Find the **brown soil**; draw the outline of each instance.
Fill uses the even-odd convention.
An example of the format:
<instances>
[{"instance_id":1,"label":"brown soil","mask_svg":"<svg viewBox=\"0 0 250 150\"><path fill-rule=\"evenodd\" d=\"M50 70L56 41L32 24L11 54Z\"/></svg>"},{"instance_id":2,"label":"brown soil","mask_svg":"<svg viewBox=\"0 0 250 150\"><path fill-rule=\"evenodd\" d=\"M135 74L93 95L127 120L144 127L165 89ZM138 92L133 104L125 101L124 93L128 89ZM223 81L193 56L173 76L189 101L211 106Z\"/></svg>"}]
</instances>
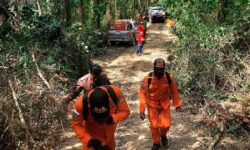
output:
<instances>
[{"instance_id":1,"label":"brown soil","mask_svg":"<svg viewBox=\"0 0 250 150\"><path fill-rule=\"evenodd\" d=\"M138 116L138 96L139 82L146 74L152 70L152 66L154 59L161 57L167 60L168 53L166 50L166 45L172 39L172 35L167 33L161 29L161 24L153 24L148 28L148 32L146 42L144 46L144 54L140 56L135 55L135 47L130 47L120 44L110 47L106 55L94 60L94 62L101 64L104 68L106 73L113 83L121 87L122 90L126 96L131 112L130 117L118 125L116 135L116 150L150 150L152 144L151 135L148 125L148 120L141 121ZM172 125L168 134L169 142L169 146L160 149L179 150L188 150L192 149L203 150L207 150L213 139L206 130L207 129L199 124L202 118L199 114L191 114L186 111L176 112L172 109ZM62 134L55 149L66 150L81 150L81 144L70 127L70 123L65 126L65 130ZM245 142L227 135L224 135L215 149L232 149L230 150L247 149L248 146ZM189 104L184 102L184 106ZM185 100L184 95L181 99Z\"/></svg>"}]
</instances>

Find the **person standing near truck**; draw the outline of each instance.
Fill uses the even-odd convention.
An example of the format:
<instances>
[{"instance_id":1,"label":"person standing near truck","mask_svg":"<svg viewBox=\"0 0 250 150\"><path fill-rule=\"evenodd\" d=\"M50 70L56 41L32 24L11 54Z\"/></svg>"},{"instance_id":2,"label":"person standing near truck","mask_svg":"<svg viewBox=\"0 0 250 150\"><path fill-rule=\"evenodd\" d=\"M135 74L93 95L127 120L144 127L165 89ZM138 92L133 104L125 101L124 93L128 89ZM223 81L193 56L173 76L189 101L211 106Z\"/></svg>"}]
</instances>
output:
<instances>
[{"instance_id":1,"label":"person standing near truck","mask_svg":"<svg viewBox=\"0 0 250 150\"><path fill-rule=\"evenodd\" d=\"M142 23L143 22L139 22L139 26L138 24L137 29L144 38L145 36L145 29Z\"/></svg>"},{"instance_id":2,"label":"person standing near truck","mask_svg":"<svg viewBox=\"0 0 250 150\"><path fill-rule=\"evenodd\" d=\"M142 22L143 20L143 15L141 14L139 14L138 22Z\"/></svg>"},{"instance_id":3,"label":"person standing near truck","mask_svg":"<svg viewBox=\"0 0 250 150\"><path fill-rule=\"evenodd\" d=\"M143 52L142 48L143 49L144 40L145 40L143 35L139 32L136 34L137 47L136 48L136 53L138 56L141 55L142 51Z\"/></svg>"}]
</instances>

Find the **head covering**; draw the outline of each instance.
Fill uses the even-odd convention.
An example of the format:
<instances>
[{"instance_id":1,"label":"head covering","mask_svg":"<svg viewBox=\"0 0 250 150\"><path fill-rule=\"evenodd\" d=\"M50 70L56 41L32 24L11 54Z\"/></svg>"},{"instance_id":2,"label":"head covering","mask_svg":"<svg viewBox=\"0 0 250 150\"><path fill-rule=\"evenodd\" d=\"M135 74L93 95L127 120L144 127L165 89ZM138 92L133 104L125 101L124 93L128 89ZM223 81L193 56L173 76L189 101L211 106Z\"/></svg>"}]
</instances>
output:
<instances>
[{"instance_id":1,"label":"head covering","mask_svg":"<svg viewBox=\"0 0 250 150\"><path fill-rule=\"evenodd\" d=\"M100 79L101 74L102 70L101 66L97 64L93 64L90 69L90 71L93 77L93 82L92 86L95 87L102 85Z\"/></svg>"},{"instance_id":2,"label":"head covering","mask_svg":"<svg viewBox=\"0 0 250 150\"><path fill-rule=\"evenodd\" d=\"M93 64L90 69L90 73L95 76L95 77L100 76L100 75L102 71L102 70L101 66L97 64Z\"/></svg>"},{"instance_id":3,"label":"head covering","mask_svg":"<svg viewBox=\"0 0 250 150\"><path fill-rule=\"evenodd\" d=\"M90 106L91 114L95 121L99 123L103 123L106 122L107 118L110 114L109 100L109 96L108 95L104 90L100 88L96 88L91 94L89 98L89 102Z\"/></svg>"},{"instance_id":4,"label":"head covering","mask_svg":"<svg viewBox=\"0 0 250 150\"><path fill-rule=\"evenodd\" d=\"M156 58L158 59L155 59L154 63L154 67L161 67L162 66L165 70L165 63L164 59L160 58Z\"/></svg>"},{"instance_id":5,"label":"head covering","mask_svg":"<svg viewBox=\"0 0 250 150\"><path fill-rule=\"evenodd\" d=\"M161 58L157 58L154 62L154 75L159 79L164 75L165 65L165 61Z\"/></svg>"}]
</instances>

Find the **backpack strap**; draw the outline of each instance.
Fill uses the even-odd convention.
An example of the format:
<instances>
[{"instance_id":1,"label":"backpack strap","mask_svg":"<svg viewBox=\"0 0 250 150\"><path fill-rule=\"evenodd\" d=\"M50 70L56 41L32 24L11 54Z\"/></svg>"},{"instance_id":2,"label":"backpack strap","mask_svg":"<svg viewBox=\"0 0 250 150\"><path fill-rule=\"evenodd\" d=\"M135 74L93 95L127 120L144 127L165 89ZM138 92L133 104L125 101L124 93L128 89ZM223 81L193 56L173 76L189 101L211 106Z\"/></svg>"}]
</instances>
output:
<instances>
[{"instance_id":1,"label":"backpack strap","mask_svg":"<svg viewBox=\"0 0 250 150\"><path fill-rule=\"evenodd\" d=\"M152 81L152 78L153 72L150 72L148 75L148 87L149 87Z\"/></svg>"},{"instance_id":2,"label":"backpack strap","mask_svg":"<svg viewBox=\"0 0 250 150\"><path fill-rule=\"evenodd\" d=\"M117 105L118 101L117 95L115 93L112 87L108 85L106 85L102 86L106 88L108 92L111 97L111 98L116 106Z\"/></svg>"},{"instance_id":3,"label":"backpack strap","mask_svg":"<svg viewBox=\"0 0 250 150\"><path fill-rule=\"evenodd\" d=\"M88 92L86 92L86 94L85 92L82 100L83 106L83 119L86 120L87 120L88 112L89 111L88 108Z\"/></svg>"},{"instance_id":4,"label":"backpack strap","mask_svg":"<svg viewBox=\"0 0 250 150\"><path fill-rule=\"evenodd\" d=\"M171 78L169 73L167 72L165 72L167 80L169 85L171 84Z\"/></svg>"}]
</instances>

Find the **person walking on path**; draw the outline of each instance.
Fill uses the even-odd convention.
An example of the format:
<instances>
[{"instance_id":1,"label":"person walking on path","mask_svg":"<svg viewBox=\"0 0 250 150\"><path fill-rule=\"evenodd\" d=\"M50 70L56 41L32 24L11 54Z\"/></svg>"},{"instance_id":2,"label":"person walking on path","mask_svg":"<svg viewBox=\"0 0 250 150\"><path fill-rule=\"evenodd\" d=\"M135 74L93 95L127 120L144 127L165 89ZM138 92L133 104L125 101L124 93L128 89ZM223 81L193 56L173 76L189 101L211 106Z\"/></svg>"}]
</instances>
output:
<instances>
[{"instance_id":1,"label":"person walking on path","mask_svg":"<svg viewBox=\"0 0 250 150\"><path fill-rule=\"evenodd\" d=\"M169 129L171 124L170 105L170 93L172 98L174 106L178 112L181 106L181 102L179 96L178 89L172 74L165 72L165 61L161 58L159 58L154 61L154 71L145 76L141 82L140 86L140 90L139 111L140 119L145 120L145 106L148 111L148 119L150 123L150 128L152 135L153 144L151 150L159 150L160 146L160 140L163 146L168 145L167 133Z\"/></svg>"},{"instance_id":2,"label":"person walking on path","mask_svg":"<svg viewBox=\"0 0 250 150\"><path fill-rule=\"evenodd\" d=\"M144 37L141 33L137 33L136 36L137 45L136 49L136 53L138 56L142 54L140 53L143 53L143 45L145 40Z\"/></svg>"},{"instance_id":3,"label":"person walking on path","mask_svg":"<svg viewBox=\"0 0 250 150\"><path fill-rule=\"evenodd\" d=\"M115 132L117 124L121 121L125 120L129 115L130 111L124 96L119 87L112 85L105 86L101 86L91 90L87 93L81 95L74 104L71 125L74 131L81 142L84 150L115 150Z\"/></svg>"},{"instance_id":4,"label":"person walking on path","mask_svg":"<svg viewBox=\"0 0 250 150\"><path fill-rule=\"evenodd\" d=\"M144 37L145 37L145 29L142 23L143 22L139 22L139 25L137 27L138 32Z\"/></svg>"},{"instance_id":5,"label":"person walking on path","mask_svg":"<svg viewBox=\"0 0 250 150\"><path fill-rule=\"evenodd\" d=\"M80 94L83 89L85 93L96 87L102 85L109 85L111 84L107 76L107 75L102 73L102 69L100 65L96 64L93 64L90 69L90 73L89 73L85 75L79 79L78 80L76 84L72 90L64 97L64 103L68 104L68 103L74 99Z\"/></svg>"}]
</instances>

